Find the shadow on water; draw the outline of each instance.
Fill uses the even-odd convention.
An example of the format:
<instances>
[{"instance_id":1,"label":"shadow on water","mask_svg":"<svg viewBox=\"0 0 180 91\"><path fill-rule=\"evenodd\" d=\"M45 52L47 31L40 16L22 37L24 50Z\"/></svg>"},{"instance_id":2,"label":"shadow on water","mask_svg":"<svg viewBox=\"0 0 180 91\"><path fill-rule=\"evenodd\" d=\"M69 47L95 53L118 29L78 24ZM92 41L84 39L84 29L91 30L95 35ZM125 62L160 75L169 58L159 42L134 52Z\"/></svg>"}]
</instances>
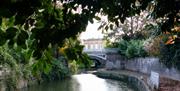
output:
<instances>
[{"instance_id":1,"label":"shadow on water","mask_svg":"<svg viewBox=\"0 0 180 91\"><path fill-rule=\"evenodd\" d=\"M59 81L55 81L47 83L44 83L40 85L35 85L28 88L23 89L20 91L135 91L132 86L128 86L130 85L126 83L121 81L107 79L103 79L96 76L92 74L77 74L79 75L74 75L70 78L63 80Z\"/></svg>"}]
</instances>

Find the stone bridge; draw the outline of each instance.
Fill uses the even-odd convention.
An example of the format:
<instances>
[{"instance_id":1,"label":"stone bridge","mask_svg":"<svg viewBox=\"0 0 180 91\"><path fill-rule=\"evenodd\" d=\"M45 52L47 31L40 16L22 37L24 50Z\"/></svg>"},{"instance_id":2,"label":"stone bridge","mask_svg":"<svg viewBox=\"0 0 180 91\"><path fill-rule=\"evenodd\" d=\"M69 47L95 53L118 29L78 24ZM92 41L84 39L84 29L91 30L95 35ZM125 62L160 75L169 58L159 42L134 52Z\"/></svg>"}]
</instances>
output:
<instances>
[{"instance_id":1,"label":"stone bridge","mask_svg":"<svg viewBox=\"0 0 180 91\"><path fill-rule=\"evenodd\" d=\"M87 49L82 51L86 53L87 53L92 60L94 61L94 65L96 68L100 68L105 66L107 61L111 61L112 62L116 60L119 60L121 58L119 54L118 56L118 49L116 48L106 48L102 49L96 49L98 50L92 49Z\"/></svg>"}]
</instances>

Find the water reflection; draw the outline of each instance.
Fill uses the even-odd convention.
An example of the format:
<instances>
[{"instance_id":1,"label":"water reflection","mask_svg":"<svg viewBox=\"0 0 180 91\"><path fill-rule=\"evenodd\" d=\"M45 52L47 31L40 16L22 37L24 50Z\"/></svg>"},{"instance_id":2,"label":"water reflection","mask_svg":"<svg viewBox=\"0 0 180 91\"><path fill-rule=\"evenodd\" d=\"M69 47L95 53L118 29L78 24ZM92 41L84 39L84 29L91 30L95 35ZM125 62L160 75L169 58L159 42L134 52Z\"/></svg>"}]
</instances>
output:
<instances>
[{"instance_id":1,"label":"water reflection","mask_svg":"<svg viewBox=\"0 0 180 91\"><path fill-rule=\"evenodd\" d=\"M97 77L95 75L89 74L84 74L80 75L74 75L73 78L76 79L79 84L80 84L79 88L80 90L78 91L108 91L106 85L107 85L105 80Z\"/></svg>"},{"instance_id":2,"label":"water reflection","mask_svg":"<svg viewBox=\"0 0 180 91\"><path fill-rule=\"evenodd\" d=\"M45 83L41 85L37 86L33 86L27 89L23 89L22 91L134 91L134 90L127 86L127 84L120 81L111 80L107 79L103 79L96 76L92 74L82 74L78 75L73 75L72 78L63 80L64 81L59 81L55 82Z\"/></svg>"}]
</instances>

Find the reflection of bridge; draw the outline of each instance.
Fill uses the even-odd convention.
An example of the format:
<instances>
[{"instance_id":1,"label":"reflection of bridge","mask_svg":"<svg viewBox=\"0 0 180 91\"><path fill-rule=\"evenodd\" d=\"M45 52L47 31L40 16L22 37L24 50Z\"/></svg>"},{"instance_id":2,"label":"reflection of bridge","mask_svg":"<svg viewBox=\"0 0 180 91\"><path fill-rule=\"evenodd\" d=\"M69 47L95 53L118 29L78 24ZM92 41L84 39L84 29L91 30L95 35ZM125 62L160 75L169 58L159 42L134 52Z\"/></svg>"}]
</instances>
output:
<instances>
[{"instance_id":1,"label":"reflection of bridge","mask_svg":"<svg viewBox=\"0 0 180 91\"><path fill-rule=\"evenodd\" d=\"M118 49L116 48L107 48L103 49L87 49L83 50L84 52L88 54L90 58L94 61L95 65L95 67L104 67L107 61L110 61L117 60L118 56L119 58L118 53Z\"/></svg>"}]
</instances>

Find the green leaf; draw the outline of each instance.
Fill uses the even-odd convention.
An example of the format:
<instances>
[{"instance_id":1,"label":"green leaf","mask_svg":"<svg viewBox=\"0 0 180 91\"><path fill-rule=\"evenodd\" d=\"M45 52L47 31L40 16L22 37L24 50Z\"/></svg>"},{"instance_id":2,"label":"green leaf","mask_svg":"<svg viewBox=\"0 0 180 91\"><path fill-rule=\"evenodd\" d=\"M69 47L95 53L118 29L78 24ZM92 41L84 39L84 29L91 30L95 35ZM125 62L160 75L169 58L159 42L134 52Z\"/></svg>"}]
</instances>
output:
<instances>
[{"instance_id":1,"label":"green leaf","mask_svg":"<svg viewBox=\"0 0 180 91\"><path fill-rule=\"evenodd\" d=\"M13 17L9 18L8 25L9 27L13 27L15 22L15 16L11 16Z\"/></svg>"},{"instance_id":2,"label":"green leaf","mask_svg":"<svg viewBox=\"0 0 180 91\"><path fill-rule=\"evenodd\" d=\"M101 21L101 18L97 16L94 17L94 18L99 21L100 19Z\"/></svg>"}]
</instances>

